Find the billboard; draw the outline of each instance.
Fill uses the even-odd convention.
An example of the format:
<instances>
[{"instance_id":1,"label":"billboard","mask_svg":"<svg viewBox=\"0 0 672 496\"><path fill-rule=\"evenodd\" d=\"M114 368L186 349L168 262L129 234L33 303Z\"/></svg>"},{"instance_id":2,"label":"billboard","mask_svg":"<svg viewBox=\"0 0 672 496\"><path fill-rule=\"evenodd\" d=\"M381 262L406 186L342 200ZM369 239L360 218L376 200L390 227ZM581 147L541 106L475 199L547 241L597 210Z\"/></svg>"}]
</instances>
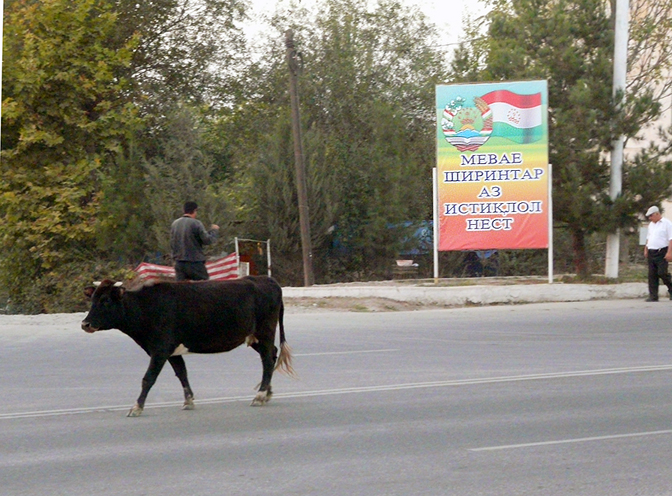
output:
<instances>
[{"instance_id":1,"label":"billboard","mask_svg":"<svg viewBox=\"0 0 672 496\"><path fill-rule=\"evenodd\" d=\"M550 175L548 161L548 101L546 81L524 81L491 83L440 85L436 87L437 134L438 251L549 248L550 201L549 194Z\"/></svg>"}]
</instances>

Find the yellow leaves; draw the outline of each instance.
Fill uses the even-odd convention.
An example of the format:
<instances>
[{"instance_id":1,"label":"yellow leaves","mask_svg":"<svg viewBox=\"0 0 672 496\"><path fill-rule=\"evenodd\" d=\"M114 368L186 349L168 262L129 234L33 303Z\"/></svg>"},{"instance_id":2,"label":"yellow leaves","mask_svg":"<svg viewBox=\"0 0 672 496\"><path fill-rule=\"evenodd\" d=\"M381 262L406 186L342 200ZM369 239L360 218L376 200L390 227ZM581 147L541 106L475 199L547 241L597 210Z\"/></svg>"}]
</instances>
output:
<instances>
[{"instance_id":1,"label":"yellow leaves","mask_svg":"<svg viewBox=\"0 0 672 496\"><path fill-rule=\"evenodd\" d=\"M16 263L37 268L53 267L77 251L95 246L94 223L97 209L95 172L100 166L100 155L115 149L138 120L135 110L124 102L123 91L128 83L122 76L131 59L138 40L136 35L126 44L117 41L116 15L109 11L110 4L102 0L43 0L39 2L11 2L5 12L2 121L3 128L2 183L0 190L0 210L6 218L0 225L0 254L12 253Z\"/></svg>"},{"instance_id":2,"label":"yellow leaves","mask_svg":"<svg viewBox=\"0 0 672 496\"><path fill-rule=\"evenodd\" d=\"M91 173L98 167L98 159L93 160L81 160L73 164L67 164L63 162L51 162L40 167L11 169L4 171L2 189L0 193L0 211L5 212L5 221L0 226L0 239L4 248L10 250L12 245L19 239L27 256L44 269L53 267L61 261L69 258L73 249L77 250L94 243L93 226L90 220L94 216L98 206L91 192L92 187L90 183Z\"/></svg>"},{"instance_id":3,"label":"yellow leaves","mask_svg":"<svg viewBox=\"0 0 672 496\"><path fill-rule=\"evenodd\" d=\"M20 102L12 98L5 98L2 102L2 115L3 119L8 120L12 120L18 116L22 112L23 107Z\"/></svg>"},{"instance_id":4,"label":"yellow leaves","mask_svg":"<svg viewBox=\"0 0 672 496\"><path fill-rule=\"evenodd\" d=\"M30 124L21 130L20 140L22 148L28 145L38 143L43 143L48 146L56 146L64 142L64 137L60 135L54 130L40 129L37 124Z\"/></svg>"}]
</instances>

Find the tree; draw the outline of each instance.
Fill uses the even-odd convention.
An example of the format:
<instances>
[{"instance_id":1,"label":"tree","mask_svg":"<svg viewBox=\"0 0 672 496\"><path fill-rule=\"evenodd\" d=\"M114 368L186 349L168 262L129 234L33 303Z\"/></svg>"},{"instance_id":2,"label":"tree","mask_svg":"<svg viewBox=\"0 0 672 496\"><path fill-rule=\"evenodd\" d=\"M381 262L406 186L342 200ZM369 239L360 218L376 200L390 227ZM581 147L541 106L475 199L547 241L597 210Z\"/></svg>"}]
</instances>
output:
<instances>
[{"instance_id":1,"label":"tree","mask_svg":"<svg viewBox=\"0 0 672 496\"><path fill-rule=\"evenodd\" d=\"M229 164L216 146L206 151L202 138L208 127L204 125L207 114L229 104L240 87L237 75L245 63L247 55L241 30L235 23L245 17L245 4L234 0L120 0L111 2L118 17L116 37L112 43L129 36L137 36L138 42L124 75L129 82L128 95L143 118L144 126L136 131L116 157L111 167L100 171L101 183L104 187L97 226L99 247L107 257L114 256L134 264L146 257L168 254L166 232L172 219L181 213L181 206L187 197L200 200L204 211L224 219L220 201L207 205L219 179L205 180L203 167L213 168L216 162L217 175L223 175ZM189 150L178 151L180 140Z\"/></svg>"},{"instance_id":2,"label":"tree","mask_svg":"<svg viewBox=\"0 0 672 496\"><path fill-rule=\"evenodd\" d=\"M651 78L640 80L636 89L630 88L624 108L618 109L612 96L613 22L609 5L601 0L496 0L490 3L492 11L480 21L487 23L487 36L462 45L457 52L453 65L456 81L488 81L526 79L547 79L549 90L549 158L553 166L554 220L567 227L572 236L577 274L584 277L589 274L586 252L586 236L598 232L608 232L635 222L640 205L632 199L639 195L660 200L669 195L669 185L672 178L663 163L657 162L658 175L669 178L664 183L633 181L627 187L645 188L638 191L630 190L615 201L609 199L609 164L603 159L614 137L621 135L631 138L639 133L643 124L658 115L660 107L650 90L656 81Z\"/></svg>"},{"instance_id":3,"label":"tree","mask_svg":"<svg viewBox=\"0 0 672 496\"><path fill-rule=\"evenodd\" d=\"M323 281L333 277L361 277L380 274L379 262L387 265L398 255L399 235L391 228L405 221L431 219L431 168L434 163L434 121L433 104L435 84L445 80L443 56L436 47L435 30L418 10L406 8L398 0L382 1L372 10L364 0L324 0L312 10L278 11L272 21L280 41L283 31L291 27L296 33L296 45L304 62L299 84L314 252L318 254L316 273ZM293 174L293 159L287 93L287 68L284 59L284 47L277 44L255 68L248 100L235 109L235 114L223 121L244 130L253 147L242 145L244 156L236 150L241 142L234 141L235 129L228 127L238 187L239 212L247 220L254 220L258 236L271 237L276 247L298 256L298 221ZM334 260L334 250L328 260L320 258L334 242L339 243L342 266L338 269L327 268Z\"/></svg>"},{"instance_id":4,"label":"tree","mask_svg":"<svg viewBox=\"0 0 672 496\"><path fill-rule=\"evenodd\" d=\"M145 235L155 221L146 191L144 164L157 162L163 155L159 147L165 143L167 117L179 102L215 107L226 104L236 86L235 72L246 58L238 21L245 16L245 4L234 0L151 0L140 2L128 0L16 0L5 3L3 56L2 181L0 188L0 211L4 221L0 227L1 277L16 306L25 300L25 279L37 284L44 293L54 292L68 265L109 258L132 262L158 249L158 241Z\"/></svg>"},{"instance_id":5,"label":"tree","mask_svg":"<svg viewBox=\"0 0 672 496\"><path fill-rule=\"evenodd\" d=\"M3 48L2 157L0 195L0 211L4 221L0 223L1 267L0 276L17 304L28 280L33 284L41 278L57 283L59 270L74 259L88 257L95 246L94 226L99 198L96 174L120 148L122 141L139 123L134 107L123 96L129 82L119 75L129 66L138 39L133 35L111 49L109 40L115 36L117 17L103 0L47 0L39 2L25 0L10 3L5 13Z\"/></svg>"},{"instance_id":6,"label":"tree","mask_svg":"<svg viewBox=\"0 0 672 496\"><path fill-rule=\"evenodd\" d=\"M124 147L113 156L114 163L109 167L98 169L97 174L100 189L97 196L99 200L94 227L98 256L111 260L116 260L134 267L149 255L157 252L157 245L155 237L151 235L154 218L152 214L152 199L147 193L145 166L146 162L142 147L138 146L136 142L137 138L131 138Z\"/></svg>"},{"instance_id":7,"label":"tree","mask_svg":"<svg viewBox=\"0 0 672 496\"><path fill-rule=\"evenodd\" d=\"M221 224L220 239L224 239L228 231L227 225L230 218L224 197L223 186L216 176L215 165L203 148L202 127L197 111L185 106L176 106L162 124L162 134L157 139L158 154L144 164L143 169L145 176L145 195L153 218L149 231L145 233L148 237L153 237L151 245L156 247L164 256L170 255L170 227L173 220L182 214L182 207L186 201L196 201L199 205L199 211L204 214L202 219L206 225L213 223Z\"/></svg>"},{"instance_id":8,"label":"tree","mask_svg":"<svg viewBox=\"0 0 672 496\"><path fill-rule=\"evenodd\" d=\"M637 102L636 98L649 98L654 102L659 103L672 96L672 0L664 0L653 2L646 0L630 0L630 23L629 36L627 89L626 96L630 99L635 98L631 107ZM642 127L648 125L651 116L634 106L625 116L625 120L629 120L634 122L635 127ZM615 12L615 0L611 0L611 11Z\"/></svg>"},{"instance_id":9,"label":"tree","mask_svg":"<svg viewBox=\"0 0 672 496\"><path fill-rule=\"evenodd\" d=\"M127 72L127 79L133 83L137 103L148 115L161 116L162 105L171 106L181 101L196 105L203 103L217 107L230 103L240 84L237 75L247 63L249 56L246 50L244 36L238 22L246 18L246 3L235 0L109 0L118 16L117 37L121 42L132 36L138 36L139 40Z\"/></svg>"}]
</instances>

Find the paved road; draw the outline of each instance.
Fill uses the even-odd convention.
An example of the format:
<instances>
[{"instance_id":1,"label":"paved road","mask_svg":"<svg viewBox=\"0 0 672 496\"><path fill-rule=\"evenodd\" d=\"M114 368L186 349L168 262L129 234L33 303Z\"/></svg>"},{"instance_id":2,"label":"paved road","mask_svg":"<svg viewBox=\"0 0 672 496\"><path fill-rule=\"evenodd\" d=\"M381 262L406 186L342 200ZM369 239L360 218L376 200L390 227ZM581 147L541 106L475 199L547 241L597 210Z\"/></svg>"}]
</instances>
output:
<instances>
[{"instance_id":1,"label":"paved road","mask_svg":"<svg viewBox=\"0 0 672 496\"><path fill-rule=\"evenodd\" d=\"M180 386L167 368L152 391L144 415L134 420L124 416L137 395L147 359L135 344L116 330L90 336L76 329L81 316L0 317L0 474L2 495L237 495L570 495L671 495L672 394L671 302L652 304L631 300L487 307L376 314L336 313L288 314L287 334L301 379L274 378L275 398L266 408L248 407L262 372L259 360L251 350L240 349L225 355L186 357L197 398L196 411L180 411Z\"/></svg>"}]
</instances>

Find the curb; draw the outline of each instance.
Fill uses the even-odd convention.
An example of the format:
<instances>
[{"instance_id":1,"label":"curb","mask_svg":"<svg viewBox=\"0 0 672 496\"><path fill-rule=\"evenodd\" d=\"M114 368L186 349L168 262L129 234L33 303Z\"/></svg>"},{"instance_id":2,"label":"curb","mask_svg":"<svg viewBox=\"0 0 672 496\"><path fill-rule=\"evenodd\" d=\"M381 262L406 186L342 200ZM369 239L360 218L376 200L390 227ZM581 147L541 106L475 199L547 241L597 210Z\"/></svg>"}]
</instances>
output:
<instances>
[{"instance_id":1,"label":"curb","mask_svg":"<svg viewBox=\"0 0 672 496\"><path fill-rule=\"evenodd\" d=\"M604 285L584 284L569 284L555 283L547 284L512 285L493 286L489 285L441 287L423 286L356 286L352 287L336 286L283 287L284 298L382 298L404 302L450 306L559 302L583 301L605 299L634 299L645 298L648 294L647 283L629 283Z\"/></svg>"}]
</instances>

